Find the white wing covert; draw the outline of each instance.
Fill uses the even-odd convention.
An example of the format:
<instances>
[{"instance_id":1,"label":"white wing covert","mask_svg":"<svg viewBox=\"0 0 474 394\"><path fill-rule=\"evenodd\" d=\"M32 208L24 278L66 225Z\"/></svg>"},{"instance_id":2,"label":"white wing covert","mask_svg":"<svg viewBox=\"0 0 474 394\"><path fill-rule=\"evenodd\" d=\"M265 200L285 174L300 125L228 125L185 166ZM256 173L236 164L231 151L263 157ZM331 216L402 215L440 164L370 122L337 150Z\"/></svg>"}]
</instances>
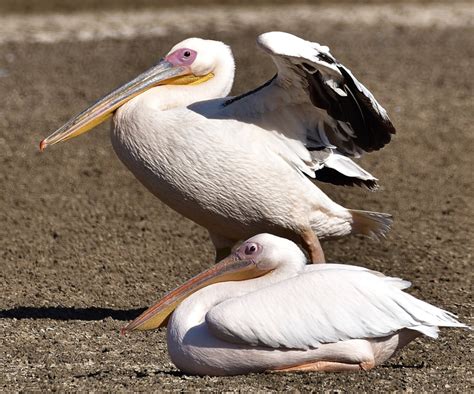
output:
<instances>
[{"instance_id":1,"label":"white wing covert","mask_svg":"<svg viewBox=\"0 0 474 394\"><path fill-rule=\"evenodd\" d=\"M397 278L384 277L378 273L356 267L347 266L331 267L331 264L312 266L307 272L251 293L224 301L211 309L206 316L206 322L213 335L227 342L274 348L303 349L316 348L322 344L354 339L384 337L404 328L409 328L433 337L437 336L438 326L464 326L456 320L455 315L410 296L399 289L407 287L407 283Z\"/></svg>"},{"instance_id":2,"label":"white wing covert","mask_svg":"<svg viewBox=\"0 0 474 394\"><path fill-rule=\"evenodd\" d=\"M231 99L224 103L224 112L248 118L280 133L289 138L301 141L310 153L311 161L308 165L315 172L315 179L342 185L364 185L371 189L376 188L376 179L347 157L358 157L362 154L380 149L389 142L395 130L385 110L374 97L353 75L350 70L338 62L331 54L328 47L320 45L283 32L271 32L260 35L257 41L260 47L270 54L278 70L277 75L259 88Z\"/></svg>"}]
</instances>

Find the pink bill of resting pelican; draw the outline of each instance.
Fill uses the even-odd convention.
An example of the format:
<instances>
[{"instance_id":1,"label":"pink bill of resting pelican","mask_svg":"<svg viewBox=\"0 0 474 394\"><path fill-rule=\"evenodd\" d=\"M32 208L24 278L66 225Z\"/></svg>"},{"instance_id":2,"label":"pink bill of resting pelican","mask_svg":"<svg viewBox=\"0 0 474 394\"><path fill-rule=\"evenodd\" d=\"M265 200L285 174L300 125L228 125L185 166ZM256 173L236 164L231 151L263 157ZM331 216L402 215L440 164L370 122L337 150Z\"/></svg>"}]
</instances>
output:
<instances>
[{"instance_id":1,"label":"pink bill of resting pelican","mask_svg":"<svg viewBox=\"0 0 474 394\"><path fill-rule=\"evenodd\" d=\"M167 324L167 344L170 357L174 364L185 373L204 375L231 375L267 371L350 371L367 370L383 363L397 351L422 334L436 339L439 327L465 327L453 314L422 301L402 291L410 286L409 282L356 266L335 264L306 265L306 258L300 249L291 241L268 234L260 234L246 241L229 257L172 291L124 328L122 332L151 329Z\"/></svg>"},{"instance_id":2,"label":"pink bill of resting pelican","mask_svg":"<svg viewBox=\"0 0 474 394\"><path fill-rule=\"evenodd\" d=\"M208 229L218 257L226 256L236 242L262 232L274 233L302 244L313 262L325 261L317 238L343 236L354 232L377 238L389 230L392 218L388 214L347 209L332 201L311 180L317 180L343 185L363 185L371 189L377 187L377 179L350 159L379 149L389 142L395 130L385 110L345 66L336 61L327 47L281 32L271 32L258 36L258 45L273 58L278 72L272 79L254 90L236 97L227 97L233 84L235 64L230 48L221 42L196 38L187 39L176 45L158 64L104 97L69 121L40 143L40 149L80 135L113 116L112 144L119 158L150 191L173 209Z\"/></svg>"}]
</instances>

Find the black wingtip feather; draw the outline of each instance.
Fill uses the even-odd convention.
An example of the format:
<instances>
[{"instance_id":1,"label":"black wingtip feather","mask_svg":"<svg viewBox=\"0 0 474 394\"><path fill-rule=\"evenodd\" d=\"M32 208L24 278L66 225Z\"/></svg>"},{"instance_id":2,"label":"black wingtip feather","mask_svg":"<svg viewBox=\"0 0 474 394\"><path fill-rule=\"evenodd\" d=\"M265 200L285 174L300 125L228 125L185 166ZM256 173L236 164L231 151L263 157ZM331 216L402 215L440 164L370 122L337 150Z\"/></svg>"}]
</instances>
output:
<instances>
[{"instance_id":1,"label":"black wingtip feather","mask_svg":"<svg viewBox=\"0 0 474 394\"><path fill-rule=\"evenodd\" d=\"M372 101L370 97L366 96L357 86L357 82L347 69L343 65L336 63L337 68L341 72L344 81L340 87L346 94L346 96L336 93L331 87L326 84L325 78L319 70L313 72L311 67L306 63L299 67L308 82L308 91L310 99L313 105L322 109L326 110L329 115L338 121L346 123L354 132L355 136L351 139L354 144L363 150L367 152L378 150L390 142L392 134L395 134L395 129L389 118L378 112L375 107L377 103ZM330 141L340 147L341 141ZM353 149L349 149L347 153L351 153Z\"/></svg>"},{"instance_id":2,"label":"black wingtip feather","mask_svg":"<svg viewBox=\"0 0 474 394\"><path fill-rule=\"evenodd\" d=\"M375 179L365 180L358 178L353 177L349 177L331 168L324 167L316 171L316 180L327 183L329 183L340 186L354 186L365 187L371 191L377 190L379 186Z\"/></svg>"},{"instance_id":3,"label":"black wingtip feather","mask_svg":"<svg viewBox=\"0 0 474 394\"><path fill-rule=\"evenodd\" d=\"M351 75L346 70L344 66L340 65L338 68L343 76L346 84L346 91L350 91L351 95L359 108L363 115L366 126L366 130L360 130L354 129L358 138L357 144L363 149L368 152L380 149L391 141L391 135L396 133L396 130L389 118L381 116L375 109L369 97L368 97L358 89Z\"/></svg>"}]
</instances>

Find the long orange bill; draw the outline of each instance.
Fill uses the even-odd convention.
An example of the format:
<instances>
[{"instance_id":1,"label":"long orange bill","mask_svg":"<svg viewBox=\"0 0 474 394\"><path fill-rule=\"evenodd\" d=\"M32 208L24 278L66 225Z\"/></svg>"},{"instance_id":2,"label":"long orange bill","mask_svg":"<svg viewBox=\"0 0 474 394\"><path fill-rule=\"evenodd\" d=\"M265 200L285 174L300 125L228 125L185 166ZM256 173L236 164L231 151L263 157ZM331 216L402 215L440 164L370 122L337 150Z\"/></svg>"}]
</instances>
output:
<instances>
[{"instance_id":1,"label":"long orange bill","mask_svg":"<svg viewBox=\"0 0 474 394\"><path fill-rule=\"evenodd\" d=\"M235 255L231 255L214 266L189 280L182 285L168 293L164 297L151 307L145 311L133 321L120 330L122 334L134 330L148 330L160 327L165 325L169 316L182 301L198 290L214 283L229 281L236 281L254 278L261 276L269 271L258 269L253 260L242 260Z\"/></svg>"},{"instance_id":2,"label":"long orange bill","mask_svg":"<svg viewBox=\"0 0 474 394\"><path fill-rule=\"evenodd\" d=\"M163 83L171 82L178 77L185 75L189 73L189 69L185 67L176 66L165 60L163 60L140 75L131 81L116 89L70 120L45 139L40 142L40 150L43 151L47 146L76 137L90 130L112 116L114 111L125 103L148 89Z\"/></svg>"}]
</instances>

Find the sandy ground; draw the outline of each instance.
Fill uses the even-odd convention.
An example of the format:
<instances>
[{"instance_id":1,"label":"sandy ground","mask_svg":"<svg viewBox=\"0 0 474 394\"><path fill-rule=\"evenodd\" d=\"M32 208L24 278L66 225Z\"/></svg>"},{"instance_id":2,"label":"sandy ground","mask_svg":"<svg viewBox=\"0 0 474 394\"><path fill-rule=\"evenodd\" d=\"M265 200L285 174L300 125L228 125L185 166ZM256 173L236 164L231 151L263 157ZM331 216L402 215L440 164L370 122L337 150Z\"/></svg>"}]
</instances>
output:
<instances>
[{"instance_id":1,"label":"sandy ground","mask_svg":"<svg viewBox=\"0 0 474 394\"><path fill-rule=\"evenodd\" d=\"M146 68L189 33L170 28L160 37L108 38L85 41L60 40L51 44L21 40L3 42L0 47L0 156L1 166L0 223L0 387L3 391L62 390L264 390L369 391L380 390L472 392L474 388L472 364L473 334L462 330L443 330L439 340L418 339L387 364L367 373L353 374L263 374L226 378L192 377L181 374L168 360L163 332L139 333L121 337L118 329L166 291L212 263L212 249L205 230L174 213L148 193L119 162L109 145L108 124L81 138L39 153L38 141L92 101ZM349 207L391 212L396 220L389 238L379 243L355 237L323 243L329 260L356 263L413 281L412 294L458 314L461 320L472 325L473 188L472 67L474 55L472 25L426 24L422 27L396 23L357 24L349 21L325 23L303 19L297 24L289 12L288 23L278 27L325 44L369 87L390 113L399 134L387 148L363 159L361 164L381 179L382 189L374 194L360 189L323 187L335 200ZM233 31L211 25L197 28L192 35L221 39L233 47L237 63L236 94L273 76L272 63L252 45L257 34L268 29L264 22L259 26L245 26Z\"/></svg>"}]
</instances>

